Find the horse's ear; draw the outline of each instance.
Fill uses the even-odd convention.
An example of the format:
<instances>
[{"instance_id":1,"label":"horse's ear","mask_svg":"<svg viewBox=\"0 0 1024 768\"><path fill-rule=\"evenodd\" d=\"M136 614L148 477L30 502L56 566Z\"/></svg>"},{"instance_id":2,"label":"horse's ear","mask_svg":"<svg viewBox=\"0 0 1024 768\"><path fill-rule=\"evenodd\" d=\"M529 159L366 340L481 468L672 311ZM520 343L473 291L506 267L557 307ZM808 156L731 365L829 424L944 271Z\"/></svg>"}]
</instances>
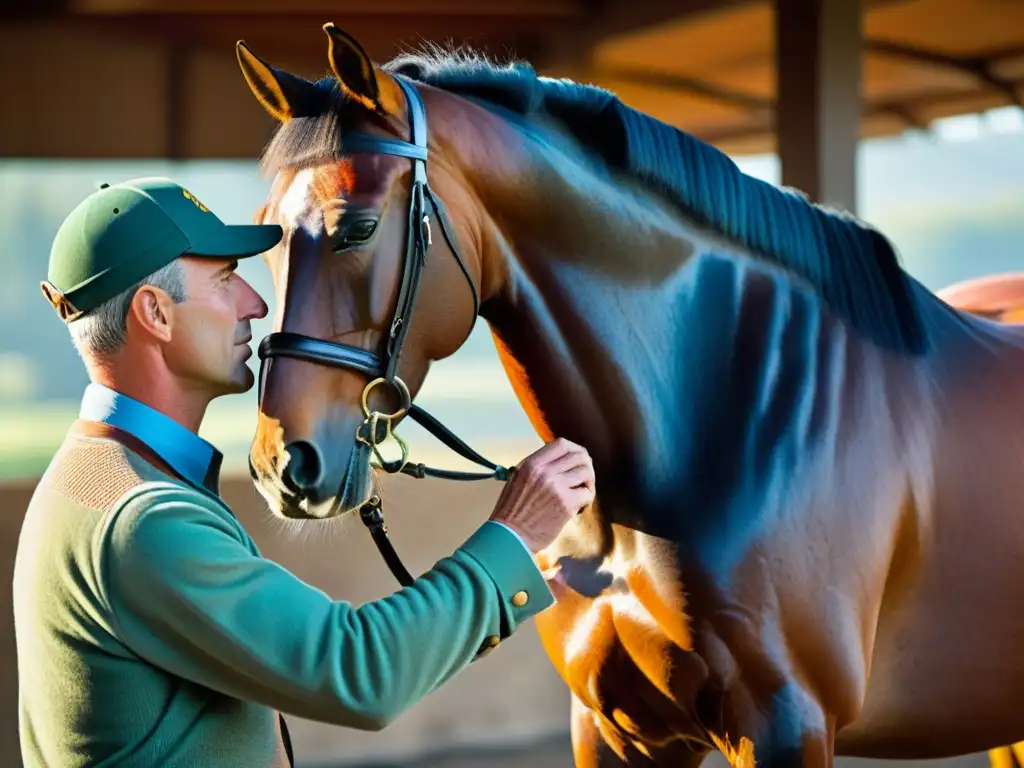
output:
<instances>
[{"instance_id":1,"label":"horse's ear","mask_svg":"<svg viewBox=\"0 0 1024 768\"><path fill-rule=\"evenodd\" d=\"M250 88L257 99L270 115L280 122L286 122L301 113L304 104L317 88L313 83L303 78L273 67L254 53L243 41L239 40L236 44L236 55L243 74Z\"/></svg>"},{"instance_id":2,"label":"horse's ear","mask_svg":"<svg viewBox=\"0 0 1024 768\"><path fill-rule=\"evenodd\" d=\"M329 38L328 57L332 71L338 83L347 96L361 104L366 108L377 113L384 113L388 111L386 101L382 96L381 84L378 79L379 74L368 55L355 39L337 27L331 21L322 26Z\"/></svg>"}]
</instances>

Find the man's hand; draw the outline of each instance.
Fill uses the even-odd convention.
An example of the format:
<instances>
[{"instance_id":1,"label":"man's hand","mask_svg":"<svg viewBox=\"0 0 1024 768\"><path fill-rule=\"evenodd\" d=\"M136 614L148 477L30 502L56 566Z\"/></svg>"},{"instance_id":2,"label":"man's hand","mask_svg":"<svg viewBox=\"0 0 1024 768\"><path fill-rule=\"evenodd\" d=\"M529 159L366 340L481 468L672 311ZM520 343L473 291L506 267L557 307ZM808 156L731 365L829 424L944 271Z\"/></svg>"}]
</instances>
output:
<instances>
[{"instance_id":1,"label":"man's hand","mask_svg":"<svg viewBox=\"0 0 1024 768\"><path fill-rule=\"evenodd\" d=\"M518 533L528 548L535 554L552 543L567 523L595 499L595 477L591 458L585 448L558 437L522 461L507 482L489 519L506 524Z\"/></svg>"}]
</instances>

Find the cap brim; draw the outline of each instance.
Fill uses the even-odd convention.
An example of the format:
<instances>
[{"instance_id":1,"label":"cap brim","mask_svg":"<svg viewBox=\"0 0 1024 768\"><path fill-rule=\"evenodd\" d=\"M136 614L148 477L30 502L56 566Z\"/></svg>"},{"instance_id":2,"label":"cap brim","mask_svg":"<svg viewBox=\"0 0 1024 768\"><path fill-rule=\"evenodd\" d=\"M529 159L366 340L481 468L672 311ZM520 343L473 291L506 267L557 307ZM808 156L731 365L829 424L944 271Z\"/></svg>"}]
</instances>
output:
<instances>
[{"instance_id":1,"label":"cap brim","mask_svg":"<svg viewBox=\"0 0 1024 768\"><path fill-rule=\"evenodd\" d=\"M274 247L281 239L283 235L282 227L275 225L225 225L217 231L193 242L191 247L186 251L185 255L216 258L243 258L263 253Z\"/></svg>"}]
</instances>

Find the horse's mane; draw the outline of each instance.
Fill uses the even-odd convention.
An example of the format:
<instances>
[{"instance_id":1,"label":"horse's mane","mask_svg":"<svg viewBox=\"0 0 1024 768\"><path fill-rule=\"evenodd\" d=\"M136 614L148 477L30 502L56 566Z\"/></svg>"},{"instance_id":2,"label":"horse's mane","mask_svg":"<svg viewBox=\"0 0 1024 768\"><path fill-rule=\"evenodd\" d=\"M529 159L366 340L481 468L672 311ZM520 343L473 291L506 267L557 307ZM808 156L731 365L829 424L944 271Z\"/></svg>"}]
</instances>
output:
<instances>
[{"instance_id":1,"label":"horse's mane","mask_svg":"<svg viewBox=\"0 0 1024 768\"><path fill-rule=\"evenodd\" d=\"M555 119L568 133L610 167L626 174L674 203L696 222L806 279L835 313L845 318L875 343L907 353L921 354L928 346L917 295L888 238L851 215L811 203L798 191L776 187L743 173L727 155L691 135L624 105L614 94L596 86L539 76L530 64L519 62L500 64L470 50L447 51L434 46L400 55L382 67L386 71L531 118ZM321 97L300 117L282 125L264 153L263 167L271 169L336 157L340 151L340 128L357 105L345 100L331 77L316 83Z\"/></svg>"}]
</instances>

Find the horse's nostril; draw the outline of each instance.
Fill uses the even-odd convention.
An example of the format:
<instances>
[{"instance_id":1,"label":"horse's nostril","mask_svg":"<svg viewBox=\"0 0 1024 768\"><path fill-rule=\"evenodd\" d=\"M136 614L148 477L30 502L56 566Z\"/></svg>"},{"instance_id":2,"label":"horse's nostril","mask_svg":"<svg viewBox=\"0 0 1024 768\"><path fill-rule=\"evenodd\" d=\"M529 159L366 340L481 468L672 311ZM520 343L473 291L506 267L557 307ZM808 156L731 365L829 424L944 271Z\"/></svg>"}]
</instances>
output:
<instances>
[{"instance_id":1,"label":"horse's nostril","mask_svg":"<svg viewBox=\"0 0 1024 768\"><path fill-rule=\"evenodd\" d=\"M288 459L282 471L282 480L287 488L294 493L304 495L317 486L321 480L322 464L318 450L311 442L300 440L288 444L285 449Z\"/></svg>"}]
</instances>

